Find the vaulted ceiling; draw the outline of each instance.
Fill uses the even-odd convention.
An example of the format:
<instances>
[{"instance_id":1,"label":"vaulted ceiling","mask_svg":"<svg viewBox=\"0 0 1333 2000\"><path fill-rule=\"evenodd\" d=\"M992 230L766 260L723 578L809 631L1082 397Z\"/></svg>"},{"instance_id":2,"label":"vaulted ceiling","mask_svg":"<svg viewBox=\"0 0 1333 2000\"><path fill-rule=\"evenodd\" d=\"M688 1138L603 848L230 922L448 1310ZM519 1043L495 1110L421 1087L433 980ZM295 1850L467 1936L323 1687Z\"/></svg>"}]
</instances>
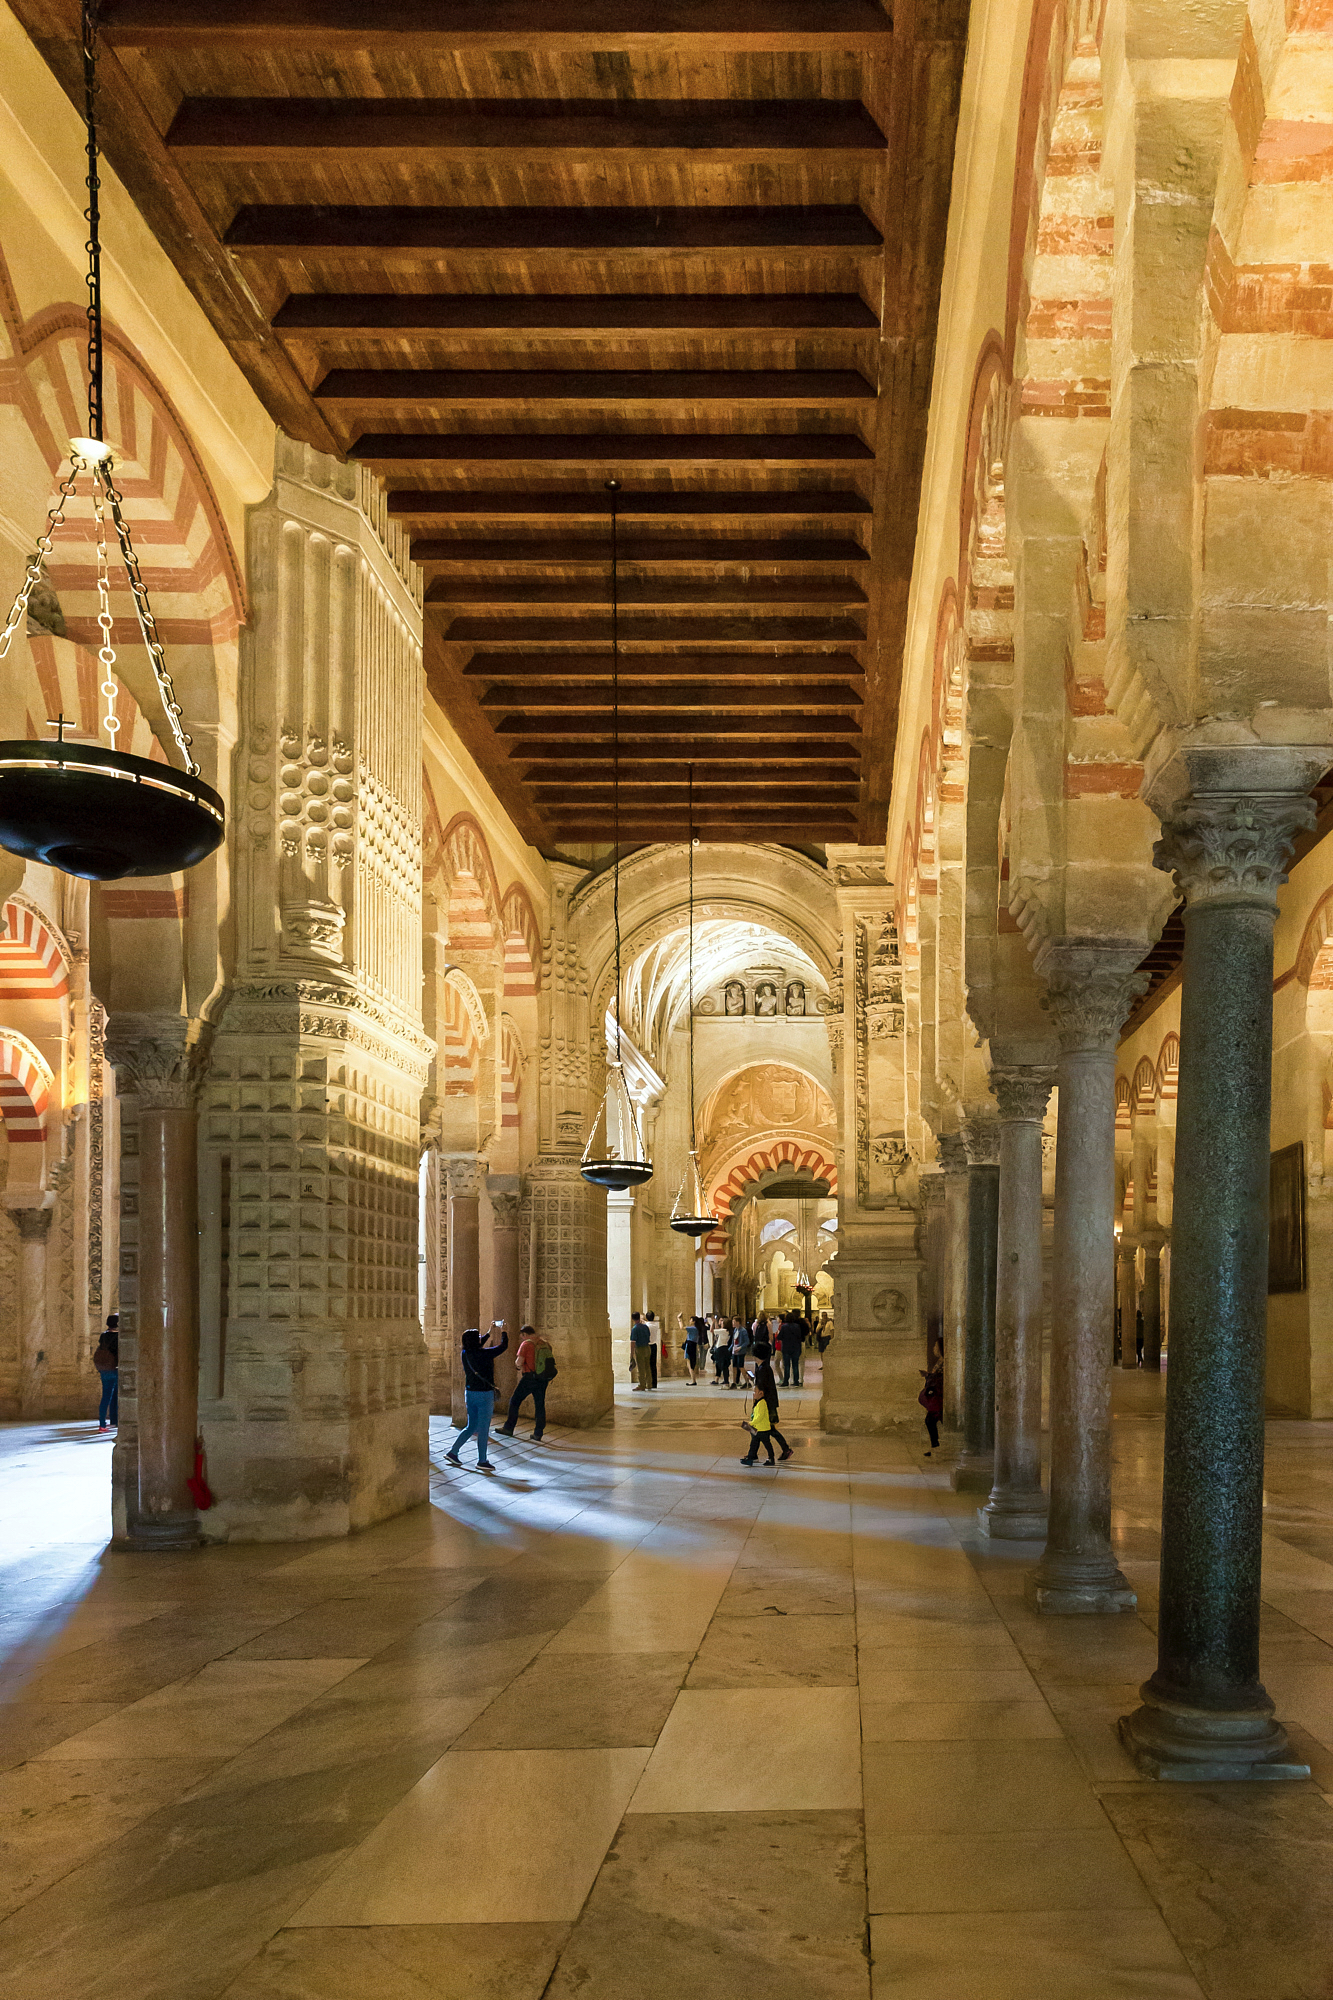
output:
<instances>
[{"instance_id":1,"label":"vaulted ceiling","mask_svg":"<svg viewBox=\"0 0 1333 2000\"><path fill-rule=\"evenodd\" d=\"M711 838L811 843L884 837L967 14L965 0L851 0L106 0L101 98L105 152L270 412L289 433L379 472L426 576L428 683L526 836L549 853L609 839L612 764L609 480L617 480L623 842L681 837L692 766L698 822ZM17 11L70 95L81 104L76 0L16 0Z\"/></svg>"}]
</instances>

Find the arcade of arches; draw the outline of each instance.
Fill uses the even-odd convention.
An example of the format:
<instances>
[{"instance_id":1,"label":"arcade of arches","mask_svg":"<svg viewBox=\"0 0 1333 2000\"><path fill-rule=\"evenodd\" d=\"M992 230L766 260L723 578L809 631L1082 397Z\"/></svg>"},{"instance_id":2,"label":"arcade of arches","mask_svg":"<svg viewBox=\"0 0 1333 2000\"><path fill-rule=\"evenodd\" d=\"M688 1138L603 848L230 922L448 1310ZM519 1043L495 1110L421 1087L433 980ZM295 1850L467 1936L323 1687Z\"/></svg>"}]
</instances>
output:
<instances>
[{"instance_id":1,"label":"arcade of arches","mask_svg":"<svg viewBox=\"0 0 1333 2000\"><path fill-rule=\"evenodd\" d=\"M791 1999L1315 2000L1333 1988L1333 231L1333 7L1319 0L938 0L709 0L708 5L104 0L106 430L203 775L227 801L227 842L188 875L91 885L0 853L0 1571L0 1970L9 1993L240 2000L642 2000L752 1985ZM85 392L83 161L75 0L0 3L0 580L8 601L43 522ZM3 736L98 736L97 580L90 518L62 530L0 683ZM806 1303L832 1334L780 1406L792 1460L741 1472L740 1396L687 1378L682 1322ZM545 1441L500 1439L491 1483L444 1462L466 1414L460 1335L534 1322L557 1355ZM607 1195L579 1167L618 1046L652 1181ZM163 709L119 599L121 746L169 763ZM669 1227L693 1127L711 1229L697 1243ZM97 1330L119 1312L119 1428L97 1434ZM610 475L619 477L619 742L611 748ZM657 1393L631 1390L633 1311L661 1323ZM942 1438L928 1453L918 1393L940 1346ZM613 754L624 781L619 868L611 841Z\"/></svg>"}]
</instances>

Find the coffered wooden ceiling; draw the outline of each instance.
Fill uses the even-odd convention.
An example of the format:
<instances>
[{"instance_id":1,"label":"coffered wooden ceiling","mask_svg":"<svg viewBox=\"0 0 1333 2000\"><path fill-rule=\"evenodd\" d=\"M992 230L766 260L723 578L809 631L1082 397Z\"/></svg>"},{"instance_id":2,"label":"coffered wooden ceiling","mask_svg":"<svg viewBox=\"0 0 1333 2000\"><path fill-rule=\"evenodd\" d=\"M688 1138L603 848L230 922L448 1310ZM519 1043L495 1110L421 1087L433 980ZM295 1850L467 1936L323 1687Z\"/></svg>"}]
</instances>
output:
<instances>
[{"instance_id":1,"label":"coffered wooden ceiling","mask_svg":"<svg viewBox=\"0 0 1333 2000\"><path fill-rule=\"evenodd\" d=\"M619 480L622 839L680 838L692 765L699 827L712 839L875 842L884 836L967 14L965 0L828 0L105 0L102 93L105 151L272 415L294 436L364 462L384 477L426 577L429 684L527 837L549 852L609 838L611 794L610 479ZM76 0L16 0L18 13L70 95L80 102Z\"/></svg>"}]
</instances>

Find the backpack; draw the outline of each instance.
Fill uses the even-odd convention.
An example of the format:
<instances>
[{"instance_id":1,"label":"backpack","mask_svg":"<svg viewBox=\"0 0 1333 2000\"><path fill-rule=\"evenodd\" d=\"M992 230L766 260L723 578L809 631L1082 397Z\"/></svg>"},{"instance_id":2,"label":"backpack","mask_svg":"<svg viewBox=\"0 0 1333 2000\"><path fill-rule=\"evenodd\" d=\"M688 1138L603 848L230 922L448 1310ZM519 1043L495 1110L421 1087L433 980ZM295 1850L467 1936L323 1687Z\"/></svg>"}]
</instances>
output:
<instances>
[{"instance_id":1,"label":"backpack","mask_svg":"<svg viewBox=\"0 0 1333 2000\"><path fill-rule=\"evenodd\" d=\"M554 1380L559 1372L553 1352L549 1346L542 1343L545 1347L545 1357L538 1356L538 1365L536 1372L542 1376L547 1384Z\"/></svg>"},{"instance_id":2,"label":"backpack","mask_svg":"<svg viewBox=\"0 0 1333 2000\"><path fill-rule=\"evenodd\" d=\"M99 1343L93 1357L94 1368L100 1372L110 1372L118 1369L118 1359L104 1343Z\"/></svg>"}]
</instances>

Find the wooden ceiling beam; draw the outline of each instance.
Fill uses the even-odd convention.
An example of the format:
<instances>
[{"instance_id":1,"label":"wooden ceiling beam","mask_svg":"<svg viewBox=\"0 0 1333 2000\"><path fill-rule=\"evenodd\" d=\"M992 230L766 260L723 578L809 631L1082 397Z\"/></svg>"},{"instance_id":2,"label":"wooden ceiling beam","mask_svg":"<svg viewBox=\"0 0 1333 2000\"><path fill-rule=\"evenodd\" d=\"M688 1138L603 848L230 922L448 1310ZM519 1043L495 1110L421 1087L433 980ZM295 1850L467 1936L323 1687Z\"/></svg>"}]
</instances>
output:
<instances>
[{"instance_id":1,"label":"wooden ceiling beam","mask_svg":"<svg viewBox=\"0 0 1333 2000\"><path fill-rule=\"evenodd\" d=\"M622 713L656 709L675 711L697 710L703 718L729 710L801 711L806 713L860 709L864 698L843 683L811 686L784 683L770 688L730 688L722 692L703 687L697 690L667 684L660 687L620 689L619 706ZM532 714L547 710L611 711L613 694L609 685L596 690L587 687L547 688L534 692L532 687L497 684L480 697L482 709L513 714Z\"/></svg>"},{"instance_id":2,"label":"wooden ceiling beam","mask_svg":"<svg viewBox=\"0 0 1333 2000\"><path fill-rule=\"evenodd\" d=\"M247 98L187 97L181 103L166 135L167 149L182 164L339 165L354 159L358 166L490 161L503 152L506 167L587 158L638 166L677 161L682 154L703 165L780 165L811 153L874 165L885 155L886 137L860 101L817 98L796 100L631 98L612 99L328 98L288 96Z\"/></svg>"},{"instance_id":3,"label":"wooden ceiling beam","mask_svg":"<svg viewBox=\"0 0 1333 2000\"><path fill-rule=\"evenodd\" d=\"M857 370L759 369L677 370L562 369L461 369L335 368L328 371L313 392L321 409L389 411L393 409L428 418L453 409L496 409L508 404L530 405L542 411L579 410L606 404L632 411L638 406L777 403L786 407L818 410L875 402L876 389Z\"/></svg>"},{"instance_id":4,"label":"wooden ceiling beam","mask_svg":"<svg viewBox=\"0 0 1333 2000\"><path fill-rule=\"evenodd\" d=\"M536 433L476 432L446 433L362 433L349 448L348 456L390 473L417 466L524 464L571 467L649 464L705 468L717 464L759 464L787 468L809 468L840 464L870 465L876 457L873 448L855 435L820 433Z\"/></svg>"},{"instance_id":5,"label":"wooden ceiling beam","mask_svg":"<svg viewBox=\"0 0 1333 2000\"><path fill-rule=\"evenodd\" d=\"M772 764L780 768L790 762L859 764L861 752L860 740L814 740L807 734L793 738L775 737L715 742L690 736L635 741L631 757L622 754L620 768L621 783L638 782L633 773L641 766L670 766L679 771L694 763L697 787L706 756L709 767L742 764ZM613 762L611 746L579 741L559 742L540 739L534 743L514 742L508 750L509 762L527 764L529 783L537 771L546 771L552 780L560 775L562 765L575 764L585 771L601 765L609 775Z\"/></svg>"},{"instance_id":6,"label":"wooden ceiling beam","mask_svg":"<svg viewBox=\"0 0 1333 2000\"><path fill-rule=\"evenodd\" d=\"M791 679L799 682L815 674L861 681L865 672L854 655L840 653L820 654L627 654L621 651L618 670L621 682L668 681L695 678L704 684L754 680L766 683ZM477 651L463 670L465 679L523 680L529 683L612 680L613 666L609 649L593 654L542 653L530 655Z\"/></svg>"},{"instance_id":7,"label":"wooden ceiling beam","mask_svg":"<svg viewBox=\"0 0 1333 2000\"><path fill-rule=\"evenodd\" d=\"M659 613L648 617L624 616L619 619L619 642L708 644L725 643L767 647L774 644L863 643L866 637L862 622L851 616L821 618L745 616L665 617ZM611 619L578 617L488 617L464 616L451 618L444 636L448 644L576 645L603 644L610 650Z\"/></svg>"},{"instance_id":8,"label":"wooden ceiling beam","mask_svg":"<svg viewBox=\"0 0 1333 2000\"><path fill-rule=\"evenodd\" d=\"M882 234L857 204L624 207L248 204L238 208L225 234L228 248L239 253L318 255L325 262L343 252L358 259L388 259L403 253L427 257L555 256L630 259L770 251L783 257L805 253L881 252Z\"/></svg>"},{"instance_id":9,"label":"wooden ceiling beam","mask_svg":"<svg viewBox=\"0 0 1333 2000\"><path fill-rule=\"evenodd\" d=\"M533 803L545 812L578 811L584 815L614 801L614 786L600 777L586 783L571 797L571 779L560 785L536 785L530 790ZM859 787L853 778L832 777L819 783L795 783L782 789L784 804L809 803L855 804ZM714 798L710 809L752 811L757 805L773 803L773 779L748 782L733 776L728 781L724 801ZM654 787L652 800L647 802L622 800L622 812L631 802L636 810L647 810L659 804L667 810L689 805L690 789L687 782L666 775ZM700 806L698 779L694 788L696 809Z\"/></svg>"},{"instance_id":10,"label":"wooden ceiling beam","mask_svg":"<svg viewBox=\"0 0 1333 2000\"><path fill-rule=\"evenodd\" d=\"M841 293L653 295L428 294L291 293L273 319L274 330L312 342L355 334L359 341L397 340L407 333L470 337L478 331L588 340L612 332L621 340L651 340L670 332L755 332L767 334L875 333L878 319L858 295Z\"/></svg>"},{"instance_id":11,"label":"wooden ceiling beam","mask_svg":"<svg viewBox=\"0 0 1333 2000\"><path fill-rule=\"evenodd\" d=\"M620 770L622 787L629 784L649 786L655 799L685 786L688 769L693 769L696 798L704 785L726 785L729 794L734 784L759 790L771 798L773 778L754 779L734 766L738 753L732 745L723 746L717 757L694 750L677 763L641 760L644 753L637 744L633 758L621 757ZM537 749L526 773L524 796L532 802L534 789L559 787L561 795L587 794L589 799L612 790L612 767L609 749L602 756L574 746L557 746L550 752ZM804 773L791 780L797 797L810 790L817 774L819 789L859 792L855 764L843 761L837 771ZM835 745L835 754L840 760L854 755L854 746ZM792 746L779 746L778 755L793 754ZM589 768L573 760L583 758Z\"/></svg>"},{"instance_id":12,"label":"wooden ceiling beam","mask_svg":"<svg viewBox=\"0 0 1333 2000\"><path fill-rule=\"evenodd\" d=\"M712 565L866 564L870 554L855 541L811 538L724 540L701 538L619 542L619 560L622 565ZM610 547L605 536L596 540L589 538L510 540L467 538L413 540L410 559L428 572L445 565L538 565L550 567L590 567L605 575L609 569Z\"/></svg>"},{"instance_id":13,"label":"wooden ceiling beam","mask_svg":"<svg viewBox=\"0 0 1333 2000\"><path fill-rule=\"evenodd\" d=\"M808 736L812 733L810 716L734 716L730 714L710 714L705 710L679 710L663 716L620 716L620 740L638 754L638 741L657 736L694 736L703 742L718 742L730 736ZM575 736L610 746L613 726L607 709L582 716L507 716L493 728L497 736L520 736L529 742L567 740ZM861 725L854 716L820 716L817 732L822 739L834 736L861 736Z\"/></svg>"},{"instance_id":14,"label":"wooden ceiling beam","mask_svg":"<svg viewBox=\"0 0 1333 2000\"><path fill-rule=\"evenodd\" d=\"M891 18L872 0L397 0L371 8L362 0L112 0L101 36L112 45L152 51L321 51L331 54L399 50L539 53L686 50L697 53L883 49L891 32Z\"/></svg>"},{"instance_id":15,"label":"wooden ceiling beam","mask_svg":"<svg viewBox=\"0 0 1333 2000\"><path fill-rule=\"evenodd\" d=\"M859 584L840 578L804 575L791 577L685 578L621 578L618 594L620 606L721 606L766 609L812 605L864 605L868 600ZM501 576L459 578L438 575L425 590L425 606L431 610L452 605L483 606L608 606L610 582L604 574L594 574L585 580L513 578Z\"/></svg>"},{"instance_id":16,"label":"wooden ceiling beam","mask_svg":"<svg viewBox=\"0 0 1333 2000\"><path fill-rule=\"evenodd\" d=\"M856 492L803 489L787 492L737 493L621 492L615 496L615 510L620 519L643 518L685 519L706 518L744 519L870 517L874 509ZM581 492L544 492L538 489L498 493L455 490L400 489L388 492L388 514L395 519L436 523L445 519L522 517L529 520L607 520L612 508L612 496L599 488Z\"/></svg>"}]
</instances>

